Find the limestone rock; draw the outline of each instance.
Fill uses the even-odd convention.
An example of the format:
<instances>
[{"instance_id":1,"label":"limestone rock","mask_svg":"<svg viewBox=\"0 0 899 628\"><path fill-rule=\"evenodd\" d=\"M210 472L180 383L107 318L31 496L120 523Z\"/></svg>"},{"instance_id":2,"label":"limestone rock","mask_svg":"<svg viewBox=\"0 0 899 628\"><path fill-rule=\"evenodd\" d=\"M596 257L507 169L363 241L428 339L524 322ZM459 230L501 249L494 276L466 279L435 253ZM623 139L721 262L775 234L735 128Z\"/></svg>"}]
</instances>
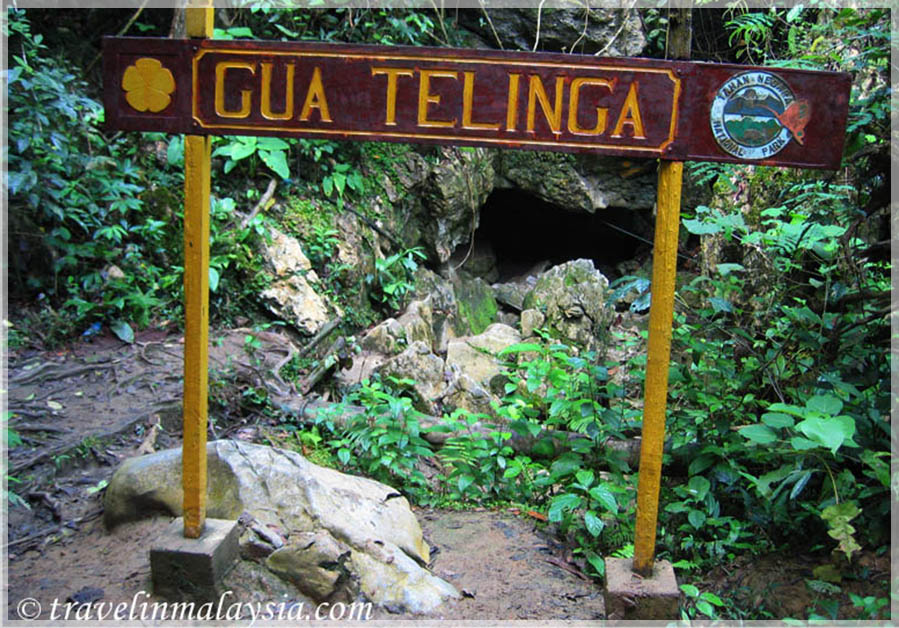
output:
<instances>
[{"instance_id":1,"label":"limestone rock","mask_svg":"<svg viewBox=\"0 0 899 628\"><path fill-rule=\"evenodd\" d=\"M448 368L455 369L469 377L487 391L491 389L492 381L502 372L502 361L494 356L507 347L520 342L522 337L514 328L495 322L479 335L454 339L448 345L446 364Z\"/></svg>"},{"instance_id":2,"label":"limestone rock","mask_svg":"<svg viewBox=\"0 0 899 628\"><path fill-rule=\"evenodd\" d=\"M417 216L424 245L434 259L442 263L448 260L458 245L469 241L478 223L479 210L494 186L493 151L481 148L465 151L455 148L440 148L438 163L433 166L423 189L423 201L420 212Z\"/></svg>"},{"instance_id":3,"label":"limestone rock","mask_svg":"<svg viewBox=\"0 0 899 628\"><path fill-rule=\"evenodd\" d=\"M271 243L263 246L261 253L266 265L276 278L261 294L268 308L273 314L290 322L303 332L313 335L323 327L331 318L329 308L325 301L315 290L312 285L318 278L297 240L272 227L271 236ZM336 314L340 315L339 309L332 307Z\"/></svg>"},{"instance_id":4,"label":"limestone rock","mask_svg":"<svg viewBox=\"0 0 899 628\"><path fill-rule=\"evenodd\" d=\"M497 302L510 307L516 310L521 311L523 307L524 298L533 287L536 281L536 276L532 284L525 281L517 282L519 281L500 283L495 283L491 286Z\"/></svg>"},{"instance_id":5,"label":"limestone rock","mask_svg":"<svg viewBox=\"0 0 899 628\"><path fill-rule=\"evenodd\" d=\"M401 324L394 318L388 318L369 330L360 340L360 345L363 350L381 353L387 355L392 355L398 352L405 340L405 331Z\"/></svg>"},{"instance_id":6,"label":"limestone rock","mask_svg":"<svg viewBox=\"0 0 899 628\"><path fill-rule=\"evenodd\" d=\"M410 345L418 341L423 342L433 349L434 343L434 331L432 325L432 313L430 304L426 299L425 301L415 300L408 305L405 311L399 318L397 322L403 330L406 343Z\"/></svg>"},{"instance_id":7,"label":"limestone rock","mask_svg":"<svg viewBox=\"0 0 899 628\"><path fill-rule=\"evenodd\" d=\"M522 336L526 338L532 337L535 335L533 330L541 328L545 322L546 318L539 310L533 309L523 310L521 317L521 326Z\"/></svg>"},{"instance_id":8,"label":"limestone rock","mask_svg":"<svg viewBox=\"0 0 899 628\"><path fill-rule=\"evenodd\" d=\"M540 10L533 8L489 9L491 25L484 25L469 17L465 22L466 26L478 33L484 41L495 47L499 38L504 49L533 50L537 38L537 27L540 26L538 50L554 52L571 52L594 55L600 53L604 56L640 56L647 44L639 15L633 10L590 8L586 26L584 9L558 9L545 7Z\"/></svg>"},{"instance_id":9,"label":"limestone rock","mask_svg":"<svg viewBox=\"0 0 899 628\"><path fill-rule=\"evenodd\" d=\"M433 401L440 398L446 386L444 370L444 361L433 353L429 344L421 341L415 341L401 353L388 360L380 367L379 372L384 376L390 376L414 380L413 390L416 397L414 405L421 412L432 415L439 414L439 409Z\"/></svg>"},{"instance_id":10,"label":"limestone rock","mask_svg":"<svg viewBox=\"0 0 899 628\"><path fill-rule=\"evenodd\" d=\"M427 268L420 266L414 275L415 283L415 298L427 303L431 311L431 323L433 335L432 347L435 353L445 353L448 341L452 338L470 333L461 320L454 290L452 283Z\"/></svg>"},{"instance_id":11,"label":"limestone rock","mask_svg":"<svg viewBox=\"0 0 899 628\"><path fill-rule=\"evenodd\" d=\"M458 374L458 376L452 383L444 397L444 403L448 410L460 408L475 414L493 414L493 409L491 403L499 398L469 376L465 374Z\"/></svg>"},{"instance_id":12,"label":"limestone rock","mask_svg":"<svg viewBox=\"0 0 899 628\"><path fill-rule=\"evenodd\" d=\"M336 592L341 580L347 580L347 569L343 564L350 555L350 547L336 540L327 530L319 530L315 532L305 532L294 535L289 544L273 552L266 561L266 566L275 573L296 585L298 589L318 602L326 601Z\"/></svg>"},{"instance_id":13,"label":"limestone rock","mask_svg":"<svg viewBox=\"0 0 899 628\"><path fill-rule=\"evenodd\" d=\"M314 465L295 452L233 441L213 441L207 445L208 475L207 516L236 520L244 511L261 525L283 531L284 546L273 551L265 561L270 568L301 587L307 595L320 599L338 594L346 582L345 593L353 595L357 582L360 594L387 607L403 607L416 612L428 612L445 599L459 596L452 586L428 573L422 566L429 562L429 548L407 501L385 484ZM182 514L181 449L175 449L126 460L112 476L105 495L105 522L109 526L161 512L176 516Z\"/></svg>"},{"instance_id":14,"label":"limestone rock","mask_svg":"<svg viewBox=\"0 0 899 628\"><path fill-rule=\"evenodd\" d=\"M464 323L465 333L472 334L481 334L491 323L495 322L498 308L491 287L481 278L472 279L463 274L455 277L453 283L455 296L460 319Z\"/></svg>"},{"instance_id":15,"label":"limestone rock","mask_svg":"<svg viewBox=\"0 0 899 628\"><path fill-rule=\"evenodd\" d=\"M597 348L605 336L614 311L606 302L609 282L594 266L592 260L578 259L552 268L539 277L533 290L529 292L524 301L524 309L537 309L545 316L547 325L557 330L564 339L590 350Z\"/></svg>"},{"instance_id":16,"label":"limestone rock","mask_svg":"<svg viewBox=\"0 0 899 628\"><path fill-rule=\"evenodd\" d=\"M568 211L581 211L591 213L610 207L618 207L632 209L652 209L656 198L656 171L649 161L631 161L591 155L578 155L525 151L503 151L497 160L497 188L522 190Z\"/></svg>"}]
</instances>

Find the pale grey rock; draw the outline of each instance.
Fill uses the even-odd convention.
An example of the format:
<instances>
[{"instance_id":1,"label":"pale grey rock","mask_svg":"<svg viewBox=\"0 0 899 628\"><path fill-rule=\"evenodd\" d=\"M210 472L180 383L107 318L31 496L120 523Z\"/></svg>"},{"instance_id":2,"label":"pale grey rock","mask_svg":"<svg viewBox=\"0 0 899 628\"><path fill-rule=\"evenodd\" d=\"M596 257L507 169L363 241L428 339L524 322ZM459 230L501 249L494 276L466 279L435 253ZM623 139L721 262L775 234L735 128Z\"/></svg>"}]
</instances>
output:
<instances>
[{"instance_id":1,"label":"pale grey rock","mask_svg":"<svg viewBox=\"0 0 899 628\"><path fill-rule=\"evenodd\" d=\"M463 337L452 340L448 345L446 362L447 368L452 369L469 377L484 389L490 390L494 379L503 372L503 361L495 356L502 350L521 341L521 335L512 327L499 323L493 323L484 332L476 336Z\"/></svg>"},{"instance_id":2,"label":"pale grey rock","mask_svg":"<svg viewBox=\"0 0 899 628\"><path fill-rule=\"evenodd\" d=\"M416 408L423 413L432 415L439 414L439 408L434 401L441 397L446 387L444 367L444 361L432 352L430 345L421 341L415 341L401 353L389 359L380 367L379 371L382 376L391 376L399 378L407 378L414 381L413 390L416 398L414 404Z\"/></svg>"},{"instance_id":3,"label":"pale grey rock","mask_svg":"<svg viewBox=\"0 0 899 628\"><path fill-rule=\"evenodd\" d=\"M319 280L298 241L275 228L271 228L271 242L262 246L261 255L265 264L273 274L274 280L261 294L268 309L275 315L289 322L305 334L314 335L331 319L332 315L343 315L339 308L329 304L316 291L312 284Z\"/></svg>"},{"instance_id":4,"label":"pale grey rock","mask_svg":"<svg viewBox=\"0 0 899 628\"><path fill-rule=\"evenodd\" d=\"M534 336L534 330L538 329L544 325L546 318L539 310L533 309L529 309L522 312L520 321L522 334L523 338L529 338Z\"/></svg>"},{"instance_id":5,"label":"pale grey rock","mask_svg":"<svg viewBox=\"0 0 899 628\"><path fill-rule=\"evenodd\" d=\"M282 531L285 544L268 555L264 562L275 572L301 587L302 592L320 601L338 594L344 583L346 596L358 594L385 606L402 607L415 612L428 612L447 599L460 597L453 587L425 570L430 554L419 525L406 500L385 484L315 465L294 452L233 441L213 441L207 445L208 474L207 515L212 518L237 519L244 512L264 526ZM175 449L126 460L112 476L104 498L105 520L108 526L162 512L175 516L182 515L181 449Z\"/></svg>"},{"instance_id":6,"label":"pale grey rock","mask_svg":"<svg viewBox=\"0 0 899 628\"><path fill-rule=\"evenodd\" d=\"M580 259L553 267L539 277L534 288L528 293L523 304L525 309L536 309L545 316L545 324L558 332L563 339L589 350L598 349L605 337L615 309L607 304L609 281L594 266L592 260Z\"/></svg>"}]
</instances>

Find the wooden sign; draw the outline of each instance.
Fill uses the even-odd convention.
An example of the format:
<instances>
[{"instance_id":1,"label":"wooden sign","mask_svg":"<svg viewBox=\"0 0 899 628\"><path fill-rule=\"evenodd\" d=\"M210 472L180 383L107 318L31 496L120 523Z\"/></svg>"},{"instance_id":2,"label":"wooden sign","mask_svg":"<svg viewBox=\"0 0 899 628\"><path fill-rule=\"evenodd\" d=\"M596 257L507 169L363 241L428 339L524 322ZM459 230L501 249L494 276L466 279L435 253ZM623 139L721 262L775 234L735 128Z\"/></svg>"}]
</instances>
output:
<instances>
[{"instance_id":1,"label":"wooden sign","mask_svg":"<svg viewBox=\"0 0 899 628\"><path fill-rule=\"evenodd\" d=\"M553 151L584 152L685 161L719 161L834 169L839 167L848 108L849 74L630 58L438 48L421 48L275 42L109 38L104 40L104 101L108 126L115 129L176 132L202 135L245 134L449 144Z\"/></svg>"}]
</instances>

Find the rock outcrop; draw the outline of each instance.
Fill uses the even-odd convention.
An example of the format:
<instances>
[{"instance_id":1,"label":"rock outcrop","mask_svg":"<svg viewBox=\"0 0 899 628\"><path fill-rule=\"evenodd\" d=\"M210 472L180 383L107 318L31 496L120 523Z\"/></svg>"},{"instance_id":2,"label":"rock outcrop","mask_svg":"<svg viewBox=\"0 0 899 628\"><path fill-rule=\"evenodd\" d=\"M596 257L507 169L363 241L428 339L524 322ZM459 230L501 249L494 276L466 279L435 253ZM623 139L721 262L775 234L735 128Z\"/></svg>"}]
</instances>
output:
<instances>
[{"instance_id":1,"label":"rock outcrop","mask_svg":"<svg viewBox=\"0 0 899 628\"><path fill-rule=\"evenodd\" d=\"M443 601L459 597L454 587L426 571L431 553L406 499L386 484L315 465L296 452L232 441L215 441L208 444L208 475L207 514L211 518L240 519L248 526L241 540L243 556L262 561L272 571L318 602L351 599L360 596L390 609L422 613L431 611ZM181 449L173 449L127 460L114 474L105 492L105 523L110 526L160 513L176 516L182 514Z\"/></svg>"}]
</instances>

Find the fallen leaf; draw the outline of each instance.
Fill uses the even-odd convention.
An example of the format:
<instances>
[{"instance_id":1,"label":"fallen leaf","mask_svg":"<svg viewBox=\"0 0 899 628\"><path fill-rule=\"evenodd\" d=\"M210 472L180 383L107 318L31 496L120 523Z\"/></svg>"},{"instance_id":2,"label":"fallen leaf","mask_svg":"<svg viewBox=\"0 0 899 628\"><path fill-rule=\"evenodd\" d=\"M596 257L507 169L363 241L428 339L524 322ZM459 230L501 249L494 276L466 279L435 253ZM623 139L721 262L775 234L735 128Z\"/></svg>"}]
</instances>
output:
<instances>
[{"instance_id":1,"label":"fallen leaf","mask_svg":"<svg viewBox=\"0 0 899 628\"><path fill-rule=\"evenodd\" d=\"M63 409L63 405L57 402L52 400L48 400L47 403L48 407L52 409L52 410L56 410L58 411Z\"/></svg>"}]
</instances>

